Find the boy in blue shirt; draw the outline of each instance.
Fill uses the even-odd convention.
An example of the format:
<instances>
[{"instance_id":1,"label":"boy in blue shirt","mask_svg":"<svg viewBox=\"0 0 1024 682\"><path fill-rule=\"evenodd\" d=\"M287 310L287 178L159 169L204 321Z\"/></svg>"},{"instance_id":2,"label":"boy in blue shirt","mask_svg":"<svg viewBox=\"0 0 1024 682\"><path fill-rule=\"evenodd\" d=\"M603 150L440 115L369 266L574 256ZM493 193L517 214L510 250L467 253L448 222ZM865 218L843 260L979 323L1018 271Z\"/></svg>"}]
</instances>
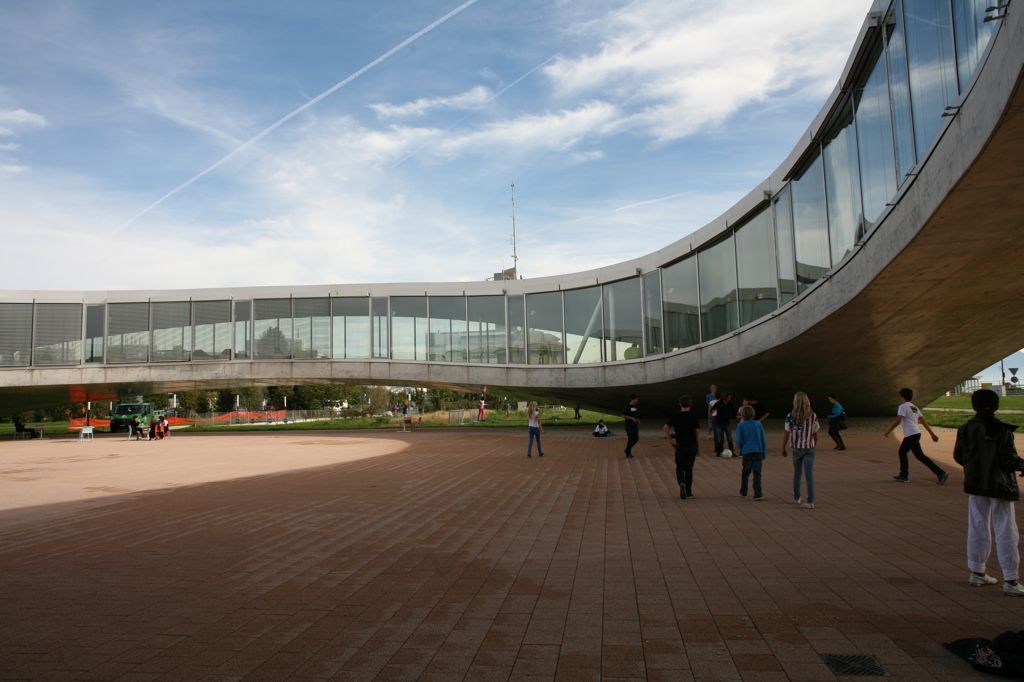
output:
<instances>
[{"instance_id":1,"label":"boy in blue shirt","mask_svg":"<svg viewBox=\"0 0 1024 682\"><path fill-rule=\"evenodd\" d=\"M748 482L751 472L753 475L753 501L762 501L762 480L761 476L762 464L767 447L766 440L762 424L754 419L754 409L748 405L744 405L739 412L741 420L737 427L735 444L738 451L742 456L742 474L740 496L747 497Z\"/></svg>"}]
</instances>

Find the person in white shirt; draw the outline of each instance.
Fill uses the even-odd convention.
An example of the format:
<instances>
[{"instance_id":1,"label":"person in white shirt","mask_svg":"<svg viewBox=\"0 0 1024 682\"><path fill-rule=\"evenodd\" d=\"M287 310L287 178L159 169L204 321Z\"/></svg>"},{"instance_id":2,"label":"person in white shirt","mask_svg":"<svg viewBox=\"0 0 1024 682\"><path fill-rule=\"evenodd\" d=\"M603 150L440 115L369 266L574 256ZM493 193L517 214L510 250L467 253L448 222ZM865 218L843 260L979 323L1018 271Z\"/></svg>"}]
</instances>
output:
<instances>
[{"instance_id":1,"label":"person in white shirt","mask_svg":"<svg viewBox=\"0 0 1024 682\"><path fill-rule=\"evenodd\" d=\"M612 435L612 433L607 426L603 420L599 420L598 424L596 425L593 433L594 437L608 437Z\"/></svg>"},{"instance_id":2,"label":"person in white shirt","mask_svg":"<svg viewBox=\"0 0 1024 682\"><path fill-rule=\"evenodd\" d=\"M908 453L913 452L914 456L932 471L938 477L938 485L944 484L949 477L949 473L942 469L926 456L921 447L921 434L918 424L923 425L930 435L934 443L940 439L932 430L922 415L918 407L911 402L913 398L913 391L909 388L903 388L898 391L901 401L896 420L883 434L887 437L897 426L901 426L904 437L899 448L900 472L892 478L900 482L909 482L909 472Z\"/></svg>"}]
</instances>

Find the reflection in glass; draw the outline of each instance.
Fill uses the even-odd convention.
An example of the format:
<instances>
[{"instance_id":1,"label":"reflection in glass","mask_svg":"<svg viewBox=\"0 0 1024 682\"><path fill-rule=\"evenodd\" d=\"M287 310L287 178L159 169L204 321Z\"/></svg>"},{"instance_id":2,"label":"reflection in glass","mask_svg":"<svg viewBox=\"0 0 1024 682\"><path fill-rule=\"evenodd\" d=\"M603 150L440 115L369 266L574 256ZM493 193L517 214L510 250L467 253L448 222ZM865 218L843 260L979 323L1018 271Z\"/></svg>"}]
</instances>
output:
<instances>
[{"instance_id":1,"label":"reflection in glass","mask_svg":"<svg viewBox=\"0 0 1024 682\"><path fill-rule=\"evenodd\" d=\"M341 297L331 299L332 309L333 341L333 358L338 359L365 359L370 357L370 332L369 299L365 297Z\"/></svg>"},{"instance_id":2,"label":"reflection in glass","mask_svg":"<svg viewBox=\"0 0 1024 682\"><path fill-rule=\"evenodd\" d=\"M792 198L797 277L799 292L803 291L828 271L831 265L821 157L817 154L812 162L798 175L790 183Z\"/></svg>"},{"instance_id":3,"label":"reflection in glass","mask_svg":"<svg viewBox=\"0 0 1024 682\"><path fill-rule=\"evenodd\" d=\"M824 162L828 220L830 235L831 261L836 264L852 249L854 244L863 236L863 224L856 138L852 102L847 102L838 119L824 138L822 154Z\"/></svg>"},{"instance_id":4,"label":"reflection in glass","mask_svg":"<svg viewBox=\"0 0 1024 682\"><path fill-rule=\"evenodd\" d=\"M180 302L152 302L152 362L169 362L188 361L191 356L192 331L191 326L191 304L188 300Z\"/></svg>"},{"instance_id":5,"label":"reflection in glass","mask_svg":"<svg viewBox=\"0 0 1024 682\"><path fill-rule=\"evenodd\" d=\"M957 81L949 0L902 0L904 4L905 32L910 78L910 87L916 147L920 154L927 148L941 126L945 107L956 103L959 92Z\"/></svg>"},{"instance_id":6,"label":"reflection in glass","mask_svg":"<svg viewBox=\"0 0 1024 682\"><path fill-rule=\"evenodd\" d=\"M194 336L192 357L193 361L213 360L230 360L232 355L231 322L231 302L227 300L219 301L193 301L193 314Z\"/></svg>"},{"instance_id":7,"label":"reflection in glass","mask_svg":"<svg viewBox=\"0 0 1024 682\"><path fill-rule=\"evenodd\" d=\"M692 346L700 343L700 308L696 262L696 258L691 256L662 269L663 303L666 353Z\"/></svg>"},{"instance_id":8,"label":"reflection in glass","mask_svg":"<svg viewBox=\"0 0 1024 682\"><path fill-rule=\"evenodd\" d=\"M292 358L292 322L291 299L261 299L253 301L254 311L253 343L254 347L254 360L287 359Z\"/></svg>"},{"instance_id":9,"label":"reflection in glass","mask_svg":"<svg viewBox=\"0 0 1024 682\"><path fill-rule=\"evenodd\" d=\"M776 235L778 279L779 285L779 304L781 305L793 299L798 294L796 272L796 263L794 237L792 221L792 208L790 191L788 186L777 195L773 205Z\"/></svg>"},{"instance_id":10,"label":"reflection in glass","mask_svg":"<svg viewBox=\"0 0 1024 682\"><path fill-rule=\"evenodd\" d=\"M995 22L985 22L986 8L994 4L991 0L952 0L953 20L960 91L964 90L977 67L993 33Z\"/></svg>"},{"instance_id":11,"label":"reflection in glass","mask_svg":"<svg viewBox=\"0 0 1024 682\"><path fill-rule=\"evenodd\" d=\"M770 209L766 208L743 225L735 233L738 270L738 290L740 325L744 325L777 309L778 305L776 283L774 236Z\"/></svg>"},{"instance_id":12,"label":"reflection in glass","mask_svg":"<svg viewBox=\"0 0 1024 682\"><path fill-rule=\"evenodd\" d=\"M235 335L235 359L252 359L251 347L252 339L251 335L252 301L236 301L234 305Z\"/></svg>"},{"instance_id":13,"label":"reflection in glass","mask_svg":"<svg viewBox=\"0 0 1024 682\"><path fill-rule=\"evenodd\" d=\"M587 288L564 291L567 363L573 364L601 362L601 339L602 319L601 288L597 286Z\"/></svg>"},{"instance_id":14,"label":"reflection in glass","mask_svg":"<svg viewBox=\"0 0 1024 682\"><path fill-rule=\"evenodd\" d=\"M507 296L508 308L509 342L509 363L522 364L526 362L526 338L525 297L521 295Z\"/></svg>"},{"instance_id":15,"label":"reflection in glass","mask_svg":"<svg viewBox=\"0 0 1024 682\"><path fill-rule=\"evenodd\" d=\"M630 279L603 285L604 311L604 352L606 360L611 361L643 358L642 318L641 303L640 278L635 277Z\"/></svg>"},{"instance_id":16,"label":"reflection in glass","mask_svg":"<svg viewBox=\"0 0 1024 682\"><path fill-rule=\"evenodd\" d=\"M469 338L469 362L474 363L506 364L507 344L505 309L505 298L501 296L476 296L468 298Z\"/></svg>"},{"instance_id":17,"label":"reflection in glass","mask_svg":"<svg viewBox=\"0 0 1024 682\"><path fill-rule=\"evenodd\" d=\"M896 0L886 17L885 28L889 87L896 154L898 183L902 185L903 180L915 165L917 158L915 149L910 99L910 87L902 15L902 0Z\"/></svg>"},{"instance_id":18,"label":"reflection in glass","mask_svg":"<svg viewBox=\"0 0 1024 682\"><path fill-rule=\"evenodd\" d=\"M661 287L660 272L656 271L643 276L644 306L644 332L646 347L646 356L663 353Z\"/></svg>"},{"instance_id":19,"label":"reflection in glass","mask_svg":"<svg viewBox=\"0 0 1024 682\"><path fill-rule=\"evenodd\" d=\"M885 60L882 56L880 43L876 41L866 62L873 65L864 80L857 84L854 91L856 127L860 166L860 174L865 224L865 232L873 224L897 190L895 161Z\"/></svg>"},{"instance_id":20,"label":"reflection in glass","mask_svg":"<svg viewBox=\"0 0 1024 682\"><path fill-rule=\"evenodd\" d=\"M388 297L375 297L371 299L371 317L373 356L375 358L385 358L389 357L388 312Z\"/></svg>"},{"instance_id":21,"label":"reflection in glass","mask_svg":"<svg viewBox=\"0 0 1024 682\"><path fill-rule=\"evenodd\" d=\"M35 321L34 344L32 360L33 365L71 365L80 363L82 350L82 303L37 303L35 309Z\"/></svg>"},{"instance_id":22,"label":"reflection in glass","mask_svg":"<svg viewBox=\"0 0 1024 682\"><path fill-rule=\"evenodd\" d=\"M429 361L466 362L468 344L467 307L466 298L462 296L430 296L429 301Z\"/></svg>"},{"instance_id":23,"label":"reflection in glass","mask_svg":"<svg viewBox=\"0 0 1024 682\"><path fill-rule=\"evenodd\" d=\"M562 291L526 295L526 300L528 327L528 339L527 344L529 364L565 364L563 336Z\"/></svg>"},{"instance_id":24,"label":"reflection in glass","mask_svg":"<svg viewBox=\"0 0 1024 682\"><path fill-rule=\"evenodd\" d=\"M419 296L417 297L394 297L390 298L391 312L391 358L399 360L427 360L427 338L428 334L427 313L427 297Z\"/></svg>"},{"instance_id":25,"label":"reflection in glass","mask_svg":"<svg viewBox=\"0 0 1024 682\"><path fill-rule=\"evenodd\" d=\"M105 310L106 306L102 304L86 306L85 341L85 363L104 363Z\"/></svg>"},{"instance_id":26,"label":"reflection in glass","mask_svg":"<svg viewBox=\"0 0 1024 682\"><path fill-rule=\"evenodd\" d=\"M325 359L330 358L331 346L331 322L330 299L326 298L298 298L293 300L294 310L294 338L293 357L297 359Z\"/></svg>"},{"instance_id":27,"label":"reflection in glass","mask_svg":"<svg viewBox=\"0 0 1024 682\"><path fill-rule=\"evenodd\" d=\"M724 335L738 328L737 284L735 242L731 234L719 242L698 252L698 267L700 286L701 319L702 337L705 341Z\"/></svg>"},{"instance_id":28,"label":"reflection in glass","mask_svg":"<svg viewBox=\"0 0 1024 682\"><path fill-rule=\"evenodd\" d=\"M112 303L108 305L109 318L107 332L108 363L143 363L148 361L150 347L149 302L133 302L131 303Z\"/></svg>"}]
</instances>

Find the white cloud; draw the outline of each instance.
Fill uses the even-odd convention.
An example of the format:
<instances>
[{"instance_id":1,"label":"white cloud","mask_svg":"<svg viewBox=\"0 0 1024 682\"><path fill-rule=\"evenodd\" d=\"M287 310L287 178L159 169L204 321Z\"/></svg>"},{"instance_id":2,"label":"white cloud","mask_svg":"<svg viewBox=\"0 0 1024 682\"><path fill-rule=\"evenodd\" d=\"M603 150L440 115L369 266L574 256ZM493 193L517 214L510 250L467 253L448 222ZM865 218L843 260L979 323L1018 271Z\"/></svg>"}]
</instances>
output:
<instances>
[{"instance_id":1,"label":"white cloud","mask_svg":"<svg viewBox=\"0 0 1024 682\"><path fill-rule=\"evenodd\" d=\"M386 103L368 105L383 119L402 118L422 115L433 109L460 110L469 110L478 109L489 101L493 96L492 90L484 86L478 85L465 92L449 97L420 98L416 100L397 105Z\"/></svg>"},{"instance_id":2,"label":"white cloud","mask_svg":"<svg viewBox=\"0 0 1024 682\"><path fill-rule=\"evenodd\" d=\"M15 135L17 132L39 128L45 126L46 122L45 118L41 115L30 112L24 109L0 109L0 135Z\"/></svg>"}]
</instances>

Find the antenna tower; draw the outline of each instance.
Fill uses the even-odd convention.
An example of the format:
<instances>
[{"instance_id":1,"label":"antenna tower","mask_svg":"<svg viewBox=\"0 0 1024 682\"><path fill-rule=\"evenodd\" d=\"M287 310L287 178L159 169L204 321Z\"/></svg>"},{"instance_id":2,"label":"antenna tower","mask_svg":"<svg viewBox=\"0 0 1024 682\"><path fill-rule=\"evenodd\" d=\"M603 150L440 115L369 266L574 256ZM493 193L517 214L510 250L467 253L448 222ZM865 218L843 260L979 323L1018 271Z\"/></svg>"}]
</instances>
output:
<instances>
[{"instance_id":1,"label":"antenna tower","mask_svg":"<svg viewBox=\"0 0 1024 682\"><path fill-rule=\"evenodd\" d=\"M511 184L512 225L512 231L511 242L513 250L512 256L513 262L513 275L512 279L516 279L518 272L517 239L516 233L515 210L514 185L514 180Z\"/></svg>"}]
</instances>

